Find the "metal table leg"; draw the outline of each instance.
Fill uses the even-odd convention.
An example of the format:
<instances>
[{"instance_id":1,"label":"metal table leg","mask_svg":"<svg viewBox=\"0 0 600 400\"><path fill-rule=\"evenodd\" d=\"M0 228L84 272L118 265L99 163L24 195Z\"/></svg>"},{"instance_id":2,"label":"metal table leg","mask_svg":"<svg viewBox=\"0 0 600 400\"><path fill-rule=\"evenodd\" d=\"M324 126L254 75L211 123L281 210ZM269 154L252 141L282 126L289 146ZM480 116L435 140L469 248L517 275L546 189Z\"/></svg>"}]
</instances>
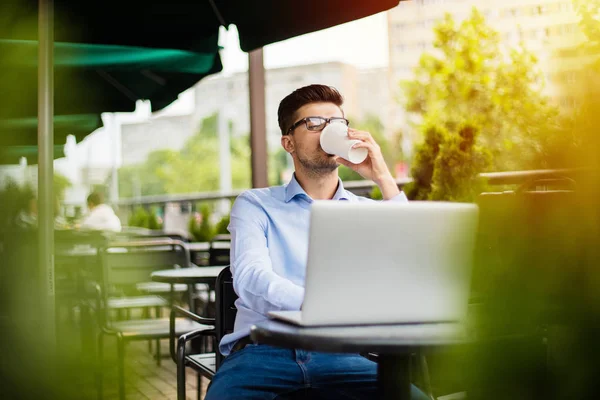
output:
<instances>
[{"instance_id":1,"label":"metal table leg","mask_svg":"<svg viewBox=\"0 0 600 400\"><path fill-rule=\"evenodd\" d=\"M390 355L380 354L378 361L378 377L380 393L380 398L387 400L410 400L411 396L410 373L410 354Z\"/></svg>"}]
</instances>

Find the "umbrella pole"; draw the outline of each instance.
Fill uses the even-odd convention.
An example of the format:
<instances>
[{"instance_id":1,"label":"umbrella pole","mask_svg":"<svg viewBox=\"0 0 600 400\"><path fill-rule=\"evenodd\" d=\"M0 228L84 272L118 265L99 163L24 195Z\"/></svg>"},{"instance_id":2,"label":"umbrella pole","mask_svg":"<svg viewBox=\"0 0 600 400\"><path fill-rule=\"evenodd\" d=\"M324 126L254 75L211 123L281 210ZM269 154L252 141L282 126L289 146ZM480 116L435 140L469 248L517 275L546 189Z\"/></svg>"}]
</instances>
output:
<instances>
[{"instance_id":1,"label":"umbrella pole","mask_svg":"<svg viewBox=\"0 0 600 400\"><path fill-rule=\"evenodd\" d=\"M254 188L268 187L267 151L266 128L265 95L265 73L263 61L263 49L259 48L248 53L249 55L249 83L250 105L251 139L251 152L252 186Z\"/></svg>"},{"instance_id":2,"label":"umbrella pole","mask_svg":"<svg viewBox=\"0 0 600 400\"><path fill-rule=\"evenodd\" d=\"M51 356L56 344L55 298L54 277L54 210L53 177L54 142L53 129L54 95L54 67L53 63L54 37L54 19L53 0L39 0L38 33L39 46L38 51L38 192L38 260L41 295L39 297L41 305L39 316L42 324L40 331L45 339L45 345Z\"/></svg>"}]
</instances>

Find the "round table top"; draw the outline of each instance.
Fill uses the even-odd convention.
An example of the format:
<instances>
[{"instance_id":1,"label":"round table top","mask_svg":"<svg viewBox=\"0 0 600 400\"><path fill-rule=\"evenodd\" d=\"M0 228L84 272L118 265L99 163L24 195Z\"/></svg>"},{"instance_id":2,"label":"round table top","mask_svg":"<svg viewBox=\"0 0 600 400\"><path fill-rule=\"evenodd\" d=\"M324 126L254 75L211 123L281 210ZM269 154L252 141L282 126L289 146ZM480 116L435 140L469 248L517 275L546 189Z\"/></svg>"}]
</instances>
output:
<instances>
[{"instance_id":1,"label":"round table top","mask_svg":"<svg viewBox=\"0 0 600 400\"><path fill-rule=\"evenodd\" d=\"M358 353L363 352L374 352L386 354L405 354L419 348L437 347L468 342L465 326L455 323L392 324L325 327L301 327L274 320L265 320L254 325L251 329L251 338L258 343L268 344L283 347L301 349L312 351Z\"/></svg>"},{"instance_id":2,"label":"round table top","mask_svg":"<svg viewBox=\"0 0 600 400\"><path fill-rule=\"evenodd\" d=\"M152 281L175 284L176 283L194 284L199 283L205 283L209 284L214 282L219 274L227 266L206 266L204 267L195 267L161 270L152 272L151 277Z\"/></svg>"}]
</instances>

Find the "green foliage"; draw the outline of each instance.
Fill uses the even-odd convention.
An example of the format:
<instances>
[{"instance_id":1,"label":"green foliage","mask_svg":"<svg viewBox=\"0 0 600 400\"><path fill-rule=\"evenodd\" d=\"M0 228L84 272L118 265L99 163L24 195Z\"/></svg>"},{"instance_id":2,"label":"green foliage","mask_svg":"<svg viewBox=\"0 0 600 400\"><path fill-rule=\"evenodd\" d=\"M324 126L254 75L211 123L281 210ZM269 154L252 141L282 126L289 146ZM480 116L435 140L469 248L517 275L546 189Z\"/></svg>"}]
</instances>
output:
<instances>
[{"instance_id":1,"label":"green foliage","mask_svg":"<svg viewBox=\"0 0 600 400\"><path fill-rule=\"evenodd\" d=\"M471 124L464 124L457 127L455 131L449 131L444 125L436 125L432 123L425 127L425 141L417 149L415 160L412 169L413 182L409 183L404 189L409 199L418 200L474 201L476 195L480 193L484 187L483 182L476 178L478 174L487 168L491 160L490 154L484 147L477 145L479 130Z\"/></svg>"},{"instance_id":2,"label":"green foliage","mask_svg":"<svg viewBox=\"0 0 600 400\"><path fill-rule=\"evenodd\" d=\"M479 131L473 126L466 125L459 128L457 134L447 135L439 150L438 155L434 163L430 199L435 200L466 201L474 201L476 196L483 190L483 182L477 179L477 175L485 169L490 163L491 158L488 151L482 147L475 144Z\"/></svg>"},{"instance_id":3,"label":"green foliage","mask_svg":"<svg viewBox=\"0 0 600 400\"><path fill-rule=\"evenodd\" d=\"M229 232L227 228L230 222L230 214L223 216L220 221L216 224L215 230L215 234L228 234Z\"/></svg>"},{"instance_id":4,"label":"green foliage","mask_svg":"<svg viewBox=\"0 0 600 400\"><path fill-rule=\"evenodd\" d=\"M556 127L557 109L549 103L549 99L543 94L544 84L543 76L537 65L537 58L521 44L516 48L508 49L501 46L499 34L487 25L482 14L474 8L470 16L458 26L449 14L434 28L435 38L434 42L435 54L423 54L414 72L414 80L401 82L407 110L417 117L413 120L419 125L428 120L454 134L459 132L458 126L465 124L479 127L481 144L489 149L492 156L491 169L499 171L534 168L538 167L544 151L542 138L558 133Z\"/></svg>"},{"instance_id":5,"label":"green foliage","mask_svg":"<svg viewBox=\"0 0 600 400\"><path fill-rule=\"evenodd\" d=\"M35 199L35 194L31 186L19 186L16 182L11 179L7 179L4 187L0 189L0 208L3 212L0 216L0 230L11 227L14 225L17 215L22 212L28 212L30 203L31 200Z\"/></svg>"},{"instance_id":6,"label":"green foliage","mask_svg":"<svg viewBox=\"0 0 600 400\"><path fill-rule=\"evenodd\" d=\"M137 207L129 218L128 222L128 226L139 227L154 230L158 230L162 229L162 223L159 222L157 214L157 210L154 208L148 210L145 208L140 206Z\"/></svg>"},{"instance_id":7,"label":"green foliage","mask_svg":"<svg viewBox=\"0 0 600 400\"><path fill-rule=\"evenodd\" d=\"M163 229L162 228L162 223L158 221L157 209L153 207L151 209L149 213L148 224L148 229L157 230Z\"/></svg>"},{"instance_id":8,"label":"green foliage","mask_svg":"<svg viewBox=\"0 0 600 400\"><path fill-rule=\"evenodd\" d=\"M63 199L65 190L73 185L68 178L54 171L53 180L53 186L55 197L58 199Z\"/></svg>"},{"instance_id":9,"label":"green foliage","mask_svg":"<svg viewBox=\"0 0 600 400\"><path fill-rule=\"evenodd\" d=\"M378 200L382 200L383 198L383 196L379 187L378 186L374 186L369 196L371 199Z\"/></svg>"},{"instance_id":10,"label":"green foliage","mask_svg":"<svg viewBox=\"0 0 600 400\"><path fill-rule=\"evenodd\" d=\"M144 207L136 207L134 211L130 216L128 222L128 226L137 227L148 228L149 224L150 214Z\"/></svg>"},{"instance_id":11,"label":"green foliage","mask_svg":"<svg viewBox=\"0 0 600 400\"><path fill-rule=\"evenodd\" d=\"M123 167L119 171L119 190L122 197L133 197L138 195L175 194L219 190L219 141L217 131L217 113L203 120L199 132L188 140L180 151L164 149L151 152L146 161L139 165ZM232 181L233 188L247 188L251 186L250 152L249 135L234 137L230 138Z\"/></svg>"},{"instance_id":12,"label":"green foliage","mask_svg":"<svg viewBox=\"0 0 600 400\"><path fill-rule=\"evenodd\" d=\"M214 237L215 233L215 229L211 226L210 219L211 211L209 205L203 205L199 215L191 215L188 225L188 229L195 241L202 242L208 242Z\"/></svg>"},{"instance_id":13,"label":"green foliage","mask_svg":"<svg viewBox=\"0 0 600 400\"><path fill-rule=\"evenodd\" d=\"M287 168L288 158L288 154L283 148L279 148L276 152L269 153L268 175L269 174L268 180L270 185L280 185L284 183L281 179L281 173Z\"/></svg>"},{"instance_id":14,"label":"green foliage","mask_svg":"<svg viewBox=\"0 0 600 400\"><path fill-rule=\"evenodd\" d=\"M596 56L596 67L600 66L600 39L600 0L572 0L576 11L580 18L580 27L588 39L583 45L586 53Z\"/></svg>"}]
</instances>

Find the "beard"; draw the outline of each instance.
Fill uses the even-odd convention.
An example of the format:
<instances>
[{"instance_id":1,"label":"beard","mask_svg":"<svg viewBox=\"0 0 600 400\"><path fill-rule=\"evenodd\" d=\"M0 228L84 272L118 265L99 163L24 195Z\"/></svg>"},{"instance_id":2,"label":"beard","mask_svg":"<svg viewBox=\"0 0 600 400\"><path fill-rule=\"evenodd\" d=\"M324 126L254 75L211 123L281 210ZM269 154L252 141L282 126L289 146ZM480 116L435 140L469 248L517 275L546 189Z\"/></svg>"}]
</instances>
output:
<instances>
[{"instance_id":1,"label":"beard","mask_svg":"<svg viewBox=\"0 0 600 400\"><path fill-rule=\"evenodd\" d=\"M336 161L335 158L323 152L323 154L319 154L312 157L307 157L306 155L302 155L298 154L298 160L300 164L307 173L314 176L319 176L328 174L336 170L339 166Z\"/></svg>"}]
</instances>

